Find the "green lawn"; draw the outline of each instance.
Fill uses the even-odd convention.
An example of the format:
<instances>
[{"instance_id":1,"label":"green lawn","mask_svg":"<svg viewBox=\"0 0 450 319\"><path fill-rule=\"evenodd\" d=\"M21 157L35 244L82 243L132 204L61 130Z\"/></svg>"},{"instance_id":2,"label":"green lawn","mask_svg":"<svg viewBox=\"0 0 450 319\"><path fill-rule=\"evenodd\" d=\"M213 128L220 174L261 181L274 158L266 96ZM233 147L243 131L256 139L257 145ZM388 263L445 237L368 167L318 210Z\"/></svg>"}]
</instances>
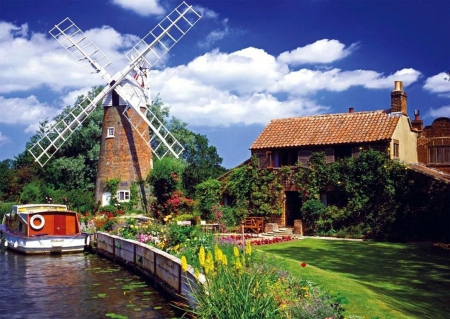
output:
<instances>
[{"instance_id":1,"label":"green lawn","mask_svg":"<svg viewBox=\"0 0 450 319\"><path fill-rule=\"evenodd\" d=\"M382 319L393 318L450 318L450 251L430 244L405 244L313 239L309 238L275 245L261 246L256 249L275 254L284 259L283 266L297 276L313 281L334 294L340 293L348 299L349 304L345 306L349 314L358 315L368 319L377 317ZM299 265L305 261L308 265L304 269Z\"/></svg>"}]
</instances>

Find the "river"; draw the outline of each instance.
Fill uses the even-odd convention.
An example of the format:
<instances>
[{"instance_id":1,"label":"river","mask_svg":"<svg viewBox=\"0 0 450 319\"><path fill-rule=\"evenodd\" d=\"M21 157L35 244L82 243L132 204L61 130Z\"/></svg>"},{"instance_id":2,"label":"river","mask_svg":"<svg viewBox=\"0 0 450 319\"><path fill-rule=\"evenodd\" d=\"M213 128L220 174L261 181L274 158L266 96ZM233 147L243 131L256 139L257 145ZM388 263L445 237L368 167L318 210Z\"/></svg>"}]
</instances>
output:
<instances>
[{"instance_id":1,"label":"river","mask_svg":"<svg viewBox=\"0 0 450 319\"><path fill-rule=\"evenodd\" d=\"M38 256L27 256L8 251L0 251L0 318L16 319L37 318L53 318L57 319L74 318L86 319L107 318L174 318L180 315L170 305L170 301L152 287L151 282L136 275L121 266L93 254L46 255Z\"/></svg>"}]
</instances>

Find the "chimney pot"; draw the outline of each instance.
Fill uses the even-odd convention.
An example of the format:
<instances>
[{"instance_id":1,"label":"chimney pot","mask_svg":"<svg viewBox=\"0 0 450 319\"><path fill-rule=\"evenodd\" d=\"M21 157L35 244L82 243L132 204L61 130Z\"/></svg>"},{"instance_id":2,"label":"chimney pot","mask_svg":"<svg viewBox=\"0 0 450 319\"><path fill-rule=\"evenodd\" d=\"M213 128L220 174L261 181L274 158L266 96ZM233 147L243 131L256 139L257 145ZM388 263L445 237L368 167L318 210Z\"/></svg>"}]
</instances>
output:
<instances>
[{"instance_id":1,"label":"chimney pot","mask_svg":"<svg viewBox=\"0 0 450 319\"><path fill-rule=\"evenodd\" d=\"M352 107L349 108L349 113L354 113L354 108Z\"/></svg>"},{"instance_id":2,"label":"chimney pot","mask_svg":"<svg viewBox=\"0 0 450 319\"><path fill-rule=\"evenodd\" d=\"M420 119L420 114L419 110L415 110L414 113L416 122L417 121L421 120Z\"/></svg>"},{"instance_id":3,"label":"chimney pot","mask_svg":"<svg viewBox=\"0 0 450 319\"><path fill-rule=\"evenodd\" d=\"M401 81L395 81L395 86L394 90L397 91L404 91L403 86L403 82Z\"/></svg>"}]
</instances>

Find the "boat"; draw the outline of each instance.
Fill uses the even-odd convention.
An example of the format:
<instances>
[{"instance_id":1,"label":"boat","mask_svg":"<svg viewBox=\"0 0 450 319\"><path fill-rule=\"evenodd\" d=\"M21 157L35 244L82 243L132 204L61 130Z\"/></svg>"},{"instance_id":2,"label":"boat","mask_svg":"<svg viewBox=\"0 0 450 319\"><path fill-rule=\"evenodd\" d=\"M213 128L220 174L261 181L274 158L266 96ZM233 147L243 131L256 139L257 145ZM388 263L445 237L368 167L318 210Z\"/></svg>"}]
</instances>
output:
<instances>
[{"instance_id":1,"label":"boat","mask_svg":"<svg viewBox=\"0 0 450 319\"><path fill-rule=\"evenodd\" d=\"M29 204L25 205L14 205L11 212L4 215L2 223L0 227L0 240L3 233L4 244L8 249L22 253L29 254L53 254L82 252L88 243L89 237L82 233L77 213L73 211L68 210L66 205L54 204Z\"/></svg>"}]
</instances>

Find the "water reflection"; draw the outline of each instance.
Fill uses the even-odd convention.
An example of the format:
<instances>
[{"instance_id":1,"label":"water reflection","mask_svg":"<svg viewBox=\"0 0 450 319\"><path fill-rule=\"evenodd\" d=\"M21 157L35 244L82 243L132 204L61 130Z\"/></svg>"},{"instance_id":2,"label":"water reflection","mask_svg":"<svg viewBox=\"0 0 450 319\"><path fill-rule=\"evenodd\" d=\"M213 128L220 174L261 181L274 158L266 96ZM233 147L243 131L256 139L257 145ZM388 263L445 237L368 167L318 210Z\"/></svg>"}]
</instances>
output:
<instances>
[{"instance_id":1,"label":"water reflection","mask_svg":"<svg viewBox=\"0 0 450 319\"><path fill-rule=\"evenodd\" d=\"M107 314L118 314L131 318L173 318L177 316L166 299L141 278L123 268L97 256L91 254L27 256L6 251L0 253L0 318L94 318L107 318Z\"/></svg>"}]
</instances>

